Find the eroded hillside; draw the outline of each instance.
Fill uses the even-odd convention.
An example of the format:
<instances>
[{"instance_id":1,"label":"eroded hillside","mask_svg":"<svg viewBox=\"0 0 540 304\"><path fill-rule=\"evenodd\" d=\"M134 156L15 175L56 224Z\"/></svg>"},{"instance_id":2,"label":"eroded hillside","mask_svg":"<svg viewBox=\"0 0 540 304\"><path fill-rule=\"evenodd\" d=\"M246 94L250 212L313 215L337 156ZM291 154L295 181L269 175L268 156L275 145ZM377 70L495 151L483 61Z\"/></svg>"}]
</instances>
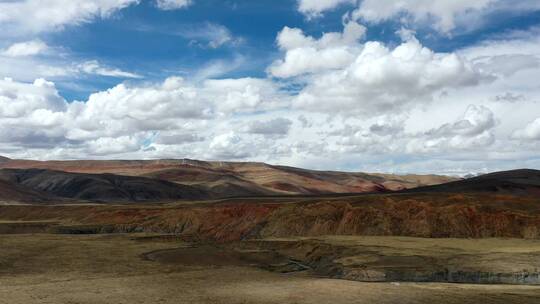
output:
<instances>
[{"instance_id":1,"label":"eroded hillside","mask_svg":"<svg viewBox=\"0 0 540 304\"><path fill-rule=\"evenodd\" d=\"M124 232L141 231L190 235L197 238L223 242L265 237L311 236L330 235L362 235L469 238L498 237L540 238L540 204L538 198L483 194L413 194L395 194L391 195L369 195L342 198L280 199L261 199L228 200L215 203L188 203L163 206L42 206L0 206L0 220L55 220L65 224L83 225L91 231L105 227L108 231Z\"/></svg>"}]
</instances>

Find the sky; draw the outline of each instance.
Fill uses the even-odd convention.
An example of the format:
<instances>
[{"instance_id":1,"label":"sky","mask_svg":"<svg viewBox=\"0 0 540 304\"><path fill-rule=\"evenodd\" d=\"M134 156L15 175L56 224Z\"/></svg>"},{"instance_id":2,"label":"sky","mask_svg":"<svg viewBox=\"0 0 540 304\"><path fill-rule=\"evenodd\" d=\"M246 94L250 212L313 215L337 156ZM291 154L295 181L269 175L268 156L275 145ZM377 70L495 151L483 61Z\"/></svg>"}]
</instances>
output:
<instances>
[{"instance_id":1,"label":"sky","mask_svg":"<svg viewBox=\"0 0 540 304\"><path fill-rule=\"evenodd\" d=\"M256 161L315 169L399 173L430 173L459 175L520 168L540 168L540 0L419 0L399 1L359 0L0 0L0 156L30 159L138 159L183 158L230 161Z\"/></svg>"}]
</instances>

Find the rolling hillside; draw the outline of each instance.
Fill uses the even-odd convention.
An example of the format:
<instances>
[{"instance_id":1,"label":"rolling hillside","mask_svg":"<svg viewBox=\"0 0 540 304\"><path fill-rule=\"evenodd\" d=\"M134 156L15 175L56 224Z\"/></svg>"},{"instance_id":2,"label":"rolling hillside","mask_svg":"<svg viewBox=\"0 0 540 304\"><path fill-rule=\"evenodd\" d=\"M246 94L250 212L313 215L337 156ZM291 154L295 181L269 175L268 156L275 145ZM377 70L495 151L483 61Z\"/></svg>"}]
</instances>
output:
<instances>
[{"instance_id":1,"label":"rolling hillside","mask_svg":"<svg viewBox=\"0 0 540 304\"><path fill-rule=\"evenodd\" d=\"M219 197L283 195L313 195L337 193L351 193L386 192L442 183L457 179L445 176L429 175L416 176L408 175L404 176L384 174L374 174L328 171L319 171L281 166L274 166L262 163L216 162L209 162L185 159L181 160L118 161L48 161L44 162L27 160L8 160L0 164L0 169L43 169L73 173L92 174L111 174L127 176L144 177L169 181L179 184L195 186Z\"/></svg>"}]
</instances>

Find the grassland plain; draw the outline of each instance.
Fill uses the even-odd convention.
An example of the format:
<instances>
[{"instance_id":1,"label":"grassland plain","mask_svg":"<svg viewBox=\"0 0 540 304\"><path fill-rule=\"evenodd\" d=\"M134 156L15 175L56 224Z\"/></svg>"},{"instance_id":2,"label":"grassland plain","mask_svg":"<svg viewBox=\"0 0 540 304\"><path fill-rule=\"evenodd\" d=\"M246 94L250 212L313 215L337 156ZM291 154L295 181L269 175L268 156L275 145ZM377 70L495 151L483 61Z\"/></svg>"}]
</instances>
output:
<instances>
[{"instance_id":1,"label":"grassland plain","mask_svg":"<svg viewBox=\"0 0 540 304\"><path fill-rule=\"evenodd\" d=\"M144 258L148 252L185 248L188 253L192 245L175 239L151 238L146 234L82 235L32 234L0 235L0 295L0 304L51 303L89 304L102 303L240 303L427 303L537 303L540 296L540 286L421 283L370 283L331 279L316 276L307 271L284 273L273 272L262 269L256 264L237 263L231 258L229 263L214 263L211 257L221 257L206 247L205 251L210 257L201 263L191 263L198 257L185 256L184 263L181 258L173 263ZM375 239L363 241L330 237L329 242L350 243L366 242L373 243ZM399 250L399 241L395 240L390 244L395 244ZM197 251L193 251L197 255L201 254Z\"/></svg>"}]
</instances>

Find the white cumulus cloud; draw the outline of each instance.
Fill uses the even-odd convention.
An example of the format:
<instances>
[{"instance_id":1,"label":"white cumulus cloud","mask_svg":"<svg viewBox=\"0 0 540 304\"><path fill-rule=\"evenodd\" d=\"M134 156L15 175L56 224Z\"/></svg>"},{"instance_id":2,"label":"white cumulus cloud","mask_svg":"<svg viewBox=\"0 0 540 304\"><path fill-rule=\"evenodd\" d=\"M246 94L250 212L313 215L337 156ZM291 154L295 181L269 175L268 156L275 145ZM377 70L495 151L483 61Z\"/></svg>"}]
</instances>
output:
<instances>
[{"instance_id":1,"label":"white cumulus cloud","mask_svg":"<svg viewBox=\"0 0 540 304\"><path fill-rule=\"evenodd\" d=\"M286 27L278 34L277 41L278 45L285 53L285 58L275 61L269 69L271 75L284 78L296 76L303 74L333 69L342 68L349 64L353 61L358 51L359 46L358 41L364 37L366 32L366 28L358 23L352 22L346 24L342 33L326 33L319 39L307 36L299 29Z\"/></svg>"},{"instance_id":2,"label":"white cumulus cloud","mask_svg":"<svg viewBox=\"0 0 540 304\"><path fill-rule=\"evenodd\" d=\"M298 0L298 10L309 17L315 17L320 16L322 12L334 9L340 5L347 3L355 3L357 0Z\"/></svg>"},{"instance_id":3,"label":"white cumulus cloud","mask_svg":"<svg viewBox=\"0 0 540 304\"><path fill-rule=\"evenodd\" d=\"M525 128L518 130L514 132L513 137L518 139L533 140L540 140L540 118L538 118L526 125Z\"/></svg>"},{"instance_id":4,"label":"white cumulus cloud","mask_svg":"<svg viewBox=\"0 0 540 304\"><path fill-rule=\"evenodd\" d=\"M48 48L47 44L40 40L30 40L32 41L21 42L13 44L0 53L4 56L13 57L19 57L32 56L40 54L46 51Z\"/></svg>"},{"instance_id":5,"label":"white cumulus cloud","mask_svg":"<svg viewBox=\"0 0 540 304\"><path fill-rule=\"evenodd\" d=\"M456 20L460 15L474 11L478 11L488 8L486 7L497 0L477 0L473 1L465 0L441 0L437 1L425 0L391 1L369 0L363 0L357 10L352 13L353 18L364 20L370 22L380 22L404 14L412 19L413 22L430 22L436 30L444 33L448 33L456 27Z\"/></svg>"},{"instance_id":6,"label":"white cumulus cloud","mask_svg":"<svg viewBox=\"0 0 540 304\"><path fill-rule=\"evenodd\" d=\"M540 2L533 0L522 0L518 1L496 0L421 0L393 1L383 0L298 0L298 11L310 18L319 16L344 4L353 5L357 8L350 13L349 17L355 20L360 20L371 23L378 23L390 20L394 20L410 26L426 25L443 34L451 34L457 27L470 28L482 26L488 16L504 12L510 13L535 11L540 9Z\"/></svg>"},{"instance_id":7,"label":"white cumulus cloud","mask_svg":"<svg viewBox=\"0 0 540 304\"><path fill-rule=\"evenodd\" d=\"M17 1L4 1L0 2L0 24L4 24L4 29L19 32L24 32L36 33L46 31L63 29L67 25L76 25L89 22L96 18L104 18L108 17L117 11L139 2L139 0L71 0L67 1L61 0L19 0Z\"/></svg>"},{"instance_id":8,"label":"white cumulus cloud","mask_svg":"<svg viewBox=\"0 0 540 304\"><path fill-rule=\"evenodd\" d=\"M159 9L164 10L174 10L184 8L190 5L193 2L190 0L156 0L156 5Z\"/></svg>"},{"instance_id":9,"label":"white cumulus cloud","mask_svg":"<svg viewBox=\"0 0 540 304\"><path fill-rule=\"evenodd\" d=\"M478 149L478 148L491 145L495 141L495 136L493 130L496 124L493 112L488 108L484 106L469 105L461 118L455 122L444 124L439 127L414 136L407 146L408 152L411 153L434 151L438 152L453 149Z\"/></svg>"},{"instance_id":10,"label":"white cumulus cloud","mask_svg":"<svg viewBox=\"0 0 540 304\"><path fill-rule=\"evenodd\" d=\"M359 47L361 50L354 60L342 68L314 74L306 86L295 99L295 105L300 108L316 111L326 111L370 114L389 111L414 103L421 103L431 100L435 93L448 89L477 85L483 81L489 81L493 78L479 69L470 61L454 53L437 53L421 45L419 41L413 38L392 49L377 41L370 41Z\"/></svg>"},{"instance_id":11,"label":"white cumulus cloud","mask_svg":"<svg viewBox=\"0 0 540 304\"><path fill-rule=\"evenodd\" d=\"M265 80L248 78L238 79L208 80L198 84L190 83L179 77L171 77L162 82L148 85L132 86L121 84L108 90L94 93L85 101L68 102L59 95L54 83L41 79L28 83L19 82L8 79L0 81L0 130L0 142L16 144L20 147L33 146L37 148L51 145L63 148L62 152L67 154L66 147L70 147L72 155L101 155L131 152L137 144L138 150L154 143L158 146L179 145L190 142L199 142L212 137L212 132L220 131L216 124L209 128L208 122L227 120L237 112L247 113L264 109L271 109L287 99ZM105 146L118 140L118 147L113 148Z\"/></svg>"}]
</instances>

